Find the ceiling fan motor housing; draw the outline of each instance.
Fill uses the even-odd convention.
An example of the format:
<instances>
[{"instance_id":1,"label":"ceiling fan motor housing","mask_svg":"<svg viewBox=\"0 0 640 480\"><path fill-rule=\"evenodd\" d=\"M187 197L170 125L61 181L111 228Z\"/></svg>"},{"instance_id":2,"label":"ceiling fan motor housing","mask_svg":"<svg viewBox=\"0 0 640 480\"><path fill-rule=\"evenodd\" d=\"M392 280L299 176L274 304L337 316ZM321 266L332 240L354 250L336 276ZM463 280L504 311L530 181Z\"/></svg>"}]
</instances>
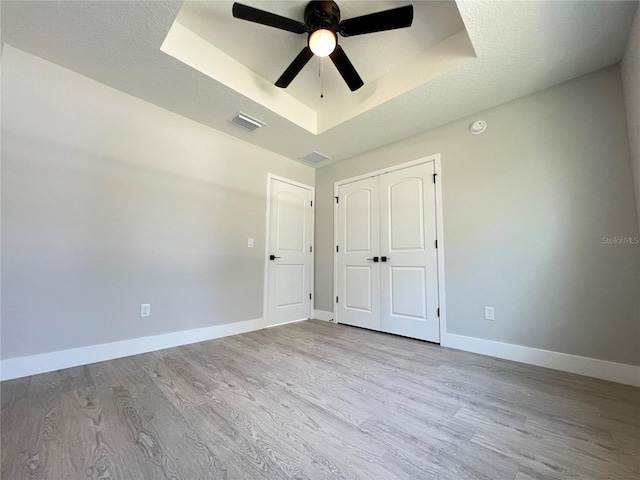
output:
<instances>
[{"instance_id":1,"label":"ceiling fan motor housing","mask_svg":"<svg viewBox=\"0 0 640 480\"><path fill-rule=\"evenodd\" d=\"M304 17L307 30L310 34L319 29L326 29L332 31L334 34L338 32L340 20L340 11L338 5L333 1L312 1L305 7Z\"/></svg>"}]
</instances>

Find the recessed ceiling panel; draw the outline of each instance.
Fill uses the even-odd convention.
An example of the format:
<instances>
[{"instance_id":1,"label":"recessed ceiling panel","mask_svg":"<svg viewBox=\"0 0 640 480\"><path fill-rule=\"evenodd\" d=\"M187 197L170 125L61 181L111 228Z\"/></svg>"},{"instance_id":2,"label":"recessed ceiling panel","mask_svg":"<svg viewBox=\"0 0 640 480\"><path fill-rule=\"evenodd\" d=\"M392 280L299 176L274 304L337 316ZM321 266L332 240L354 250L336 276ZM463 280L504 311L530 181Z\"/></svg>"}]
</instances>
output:
<instances>
[{"instance_id":1,"label":"recessed ceiling panel","mask_svg":"<svg viewBox=\"0 0 640 480\"><path fill-rule=\"evenodd\" d=\"M474 51L455 2L427 1L406 2L382 1L338 1L342 20L409 4L414 5L414 23L408 28L337 39L366 84L357 92L351 92L329 58L313 57L287 89L281 92L273 85L295 57L307 44L307 34L297 34L234 18L232 14L232 2L223 1L209 2L186 0L162 48L166 52L254 100L315 134L320 133L410 90L474 58ZM307 1L248 1L243 3L280 15L302 21ZM315 113L315 124L310 128L308 118L300 120L299 112L290 114L282 101L284 92L293 110L309 109ZM202 55L193 56L195 42ZM215 69L210 66L212 58L216 58ZM245 89L239 77L245 77Z\"/></svg>"}]
</instances>

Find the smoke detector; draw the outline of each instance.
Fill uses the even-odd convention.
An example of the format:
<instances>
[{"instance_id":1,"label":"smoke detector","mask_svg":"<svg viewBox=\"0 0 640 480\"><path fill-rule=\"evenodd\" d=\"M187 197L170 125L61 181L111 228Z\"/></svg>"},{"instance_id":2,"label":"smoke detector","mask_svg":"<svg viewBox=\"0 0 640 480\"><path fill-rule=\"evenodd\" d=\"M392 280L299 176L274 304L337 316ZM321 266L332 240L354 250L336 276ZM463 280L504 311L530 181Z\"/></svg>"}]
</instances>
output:
<instances>
[{"instance_id":1,"label":"smoke detector","mask_svg":"<svg viewBox=\"0 0 640 480\"><path fill-rule=\"evenodd\" d=\"M485 121L483 120L479 120L475 122L470 126L470 130L472 134L479 134L485 131L487 125Z\"/></svg>"}]
</instances>

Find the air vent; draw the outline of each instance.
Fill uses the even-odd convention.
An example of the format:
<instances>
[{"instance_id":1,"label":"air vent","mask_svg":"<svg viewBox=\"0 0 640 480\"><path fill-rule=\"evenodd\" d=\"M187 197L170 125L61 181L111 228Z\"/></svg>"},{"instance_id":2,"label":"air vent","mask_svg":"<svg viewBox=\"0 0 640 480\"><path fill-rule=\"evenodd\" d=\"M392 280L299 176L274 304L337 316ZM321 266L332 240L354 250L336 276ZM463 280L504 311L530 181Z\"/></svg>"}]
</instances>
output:
<instances>
[{"instance_id":1,"label":"air vent","mask_svg":"<svg viewBox=\"0 0 640 480\"><path fill-rule=\"evenodd\" d=\"M238 112L235 116L229 119L230 122L235 124L239 126L252 132L266 125L266 123L256 119L242 112Z\"/></svg>"},{"instance_id":2,"label":"air vent","mask_svg":"<svg viewBox=\"0 0 640 480\"><path fill-rule=\"evenodd\" d=\"M302 157L301 156L301 160L314 165L330 159L330 157L316 151L314 151Z\"/></svg>"}]
</instances>

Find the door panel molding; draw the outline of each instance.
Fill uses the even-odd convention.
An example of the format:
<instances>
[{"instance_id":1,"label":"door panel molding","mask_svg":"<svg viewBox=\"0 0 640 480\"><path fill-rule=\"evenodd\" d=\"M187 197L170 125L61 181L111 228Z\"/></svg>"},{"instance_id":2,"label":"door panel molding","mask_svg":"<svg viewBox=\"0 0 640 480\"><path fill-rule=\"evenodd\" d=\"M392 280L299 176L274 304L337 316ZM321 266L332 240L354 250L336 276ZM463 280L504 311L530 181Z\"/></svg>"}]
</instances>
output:
<instances>
[{"instance_id":1,"label":"door panel molding","mask_svg":"<svg viewBox=\"0 0 640 480\"><path fill-rule=\"evenodd\" d=\"M344 248L346 252L369 252L371 249L372 220L371 215L371 191L366 189L359 189L345 196L345 244ZM352 201L360 200L361 194L365 194L366 205L367 214L363 221L357 222L358 218L350 215L352 211L349 207ZM364 245L362 243L363 237L358 238L357 233L363 234L366 233ZM357 205L354 207L362 209L364 205Z\"/></svg>"},{"instance_id":2,"label":"door panel molding","mask_svg":"<svg viewBox=\"0 0 640 480\"><path fill-rule=\"evenodd\" d=\"M278 250L302 252L305 251L305 227L304 222L298 225L298 220L292 210L297 209L305 210L306 206L301 198L294 195L289 192L279 192L277 196L278 214L276 240ZM281 227L286 226L288 230L294 230L298 235L294 237L281 233ZM290 202L295 202L295 204L290 204Z\"/></svg>"},{"instance_id":3,"label":"door panel molding","mask_svg":"<svg viewBox=\"0 0 640 480\"><path fill-rule=\"evenodd\" d=\"M388 240L388 252L401 251L421 251L425 249L424 203L420 202L418 211L407 212L405 208L409 195L417 195L421 200L424 195L423 178L409 177L393 184L389 185L386 196L388 200L386 207L389 216L388 221L390 226ZM403 229L397 223L410 224L408 216L414 217L417 222L417 231L411 232L415 234L415 244L401 245L399 231ZM409 192L405 189L399 190L408 183L412 183L417 184L417 191ZM402 222L394 222L396 215L400 215Z\"/></svg>"},{"instance_id":4,"label":"door panel molding","mask_svg":"<svg viewBox=\"0 0 640 480\"><path fill-rule=\"evenodd\" d=\"M345 265L345 283L349 283L349 278L350 274L354 276L358 275L361 277L360 281L366 281L365 289L361 289L364 291L352 292L354 293L348 292L345 296L345 309L357 310L370 313L373 309L373 299L371 294L372 290L372 266L350 265Z\"/></svg>"},{"instance_id":5,"label":"door panel molding","mask_svg":"<svg viewBox=\"0 0 640 480\"><path fill-rule=\"evenodd\" d=\"M418 292L403 288L400 285L399 277L403 274L412 273L418 273L421 289L422 291L426 290L426 269L421 266L416 267L412 266L390 266L390 283L389 287L390 306L391 314L404 317L426 321L427 317L426 304L425 297L423 297L420 307L420 312L409 312L410 308L402 308L407 303L405 297L415 297Z\"/></svg>"}]
</instances>

